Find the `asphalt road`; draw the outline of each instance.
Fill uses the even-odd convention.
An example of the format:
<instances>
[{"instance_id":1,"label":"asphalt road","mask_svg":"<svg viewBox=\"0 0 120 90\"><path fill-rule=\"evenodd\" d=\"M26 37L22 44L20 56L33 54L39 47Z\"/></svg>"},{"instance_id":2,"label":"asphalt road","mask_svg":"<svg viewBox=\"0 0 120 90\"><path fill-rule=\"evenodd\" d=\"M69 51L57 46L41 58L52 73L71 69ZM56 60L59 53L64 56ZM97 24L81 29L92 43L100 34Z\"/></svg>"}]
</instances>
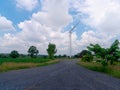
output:
<instances>
[{"instance_id":1,"label":"asphalt road","mask_svg":"<svg viewBox=\"0 0 120 90\"><path fill-rule=\"evenodd\" d=\"M11 72L0 73L0 90L120 90L120 79L114 78L110 76L100 73L88 70L78 65L76 65L76 60L72 61L73 60L64 60L60 62L60 63L48 66L35 68L29 69L19 70L9 71Z\"/></svg>"}]
</instances>

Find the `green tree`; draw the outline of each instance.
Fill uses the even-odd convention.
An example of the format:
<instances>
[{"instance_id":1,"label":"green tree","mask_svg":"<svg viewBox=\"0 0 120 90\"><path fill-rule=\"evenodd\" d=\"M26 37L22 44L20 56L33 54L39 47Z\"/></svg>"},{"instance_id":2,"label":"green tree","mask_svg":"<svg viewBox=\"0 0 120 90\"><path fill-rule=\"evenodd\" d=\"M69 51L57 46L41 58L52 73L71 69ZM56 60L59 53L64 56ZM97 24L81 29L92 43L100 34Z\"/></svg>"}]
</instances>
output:
<instances>
[{"instance_id":1,"label":"green tree","mask_svg":"<svg viewBox=\"0 0 120 90\"><path fill-rule=\"evenodd\" d=\"M56 45L51 43L49 43L47 51L48 54L50 59L53 59L54 58L54 54L57 52Z\"/></svg>"},{"instance_id":2,"label":"green tree","mask_svg":"<svg viewBox=\"0 0 120 90\"><path fill-rule=\"evenodd\" d=\"M93 61L93 56L89 54L87 54L83 56L81 60L84 61L90 62Z\"/></svg>"},{"instance_id":3,"label":"green tree","mask_svg":"<svg viewBox=\"0 0 120 90\"><path fill-rule=\"evenodd\" d=\"M19 57L19 55L18 51L14 50L12 52L11 50L10 57L15 58Z\"/></svg>"},{"instance_id":4,"label":"green tree","mask_svg":"<svg viewBox=\"0 0 120 90\"><path fill-rule=\"evenodd\" d=\"M28 50L28 55L32 56L30 57L32 58L37 57L37 56L39 52L39 50L36 50L38 49L34 46L30 46L30 48Z\"/></svg>"},{"instance_id":5,"label":"green tree","mask_svg":"<svg viewBox=\"0 0 120 90\"><path fill-rule=\"evenodd\" d=\"M118 60L118 58L120 58L119 44L119 41L117 40L115 40L108 50L108 54L107 59L110 60L110 64L113 64L113 62Z\"/></svg>"},{"instance_id":6,"label":"green tree","mask_svg":"<svg viewBox=\"0 0 120 90\"><path fill-rule=\"evenodd\" d=\"M119 41L117 40L115 40L111 46L109 47L111 48L103 48L98 44L92 45L94 44L89 44L91 45L87 47L89 51L94 52L94 54L98 57L102 58L104 60L102 61L104 64L107 63L109 59L110 60L110 64L113 64L114 61L119 59L120 57L120 52L119 48L120 50L119 45ZM106 65L107 65L108 64L106 64Z\"/></svg>"},{"instance_id":7,"label":"green tree","mask_svg":"<svg viewBox=\"0 0 120 90\"><path fill-rule=\"evenodd\" d=\"M91 52L87 50L83 50L77 55L81 58L85 55L91 55Z\"/></svg>"},{"instance_id":8,"label":"green tree","mask_svg":"<svg viewBox=\"0 0 120 90\"><path fill-rule=\"evenodd\" d=\"M89 44L91 45L87 47L89 51L93 52L96 56L101 58L104 59L106 58L107 50L108 49L103 48L98 44L93 45L95 44Z\"/></svg>"},{"instance_id":9,"label":"green tree","mask_svg":"<svg viewBox=\"0 0 120 90\"><path fill-rule=\"evenodd\" d=\"M102 58L102 64L103 66L107 65L108 62L107 61L106 57L108 54L108 49L103 48L98 44L92 45L94 44L89 44L91 45L87 47L88 49L89 50L94 53L96 57Z\"/></svg>"}]
</instances>

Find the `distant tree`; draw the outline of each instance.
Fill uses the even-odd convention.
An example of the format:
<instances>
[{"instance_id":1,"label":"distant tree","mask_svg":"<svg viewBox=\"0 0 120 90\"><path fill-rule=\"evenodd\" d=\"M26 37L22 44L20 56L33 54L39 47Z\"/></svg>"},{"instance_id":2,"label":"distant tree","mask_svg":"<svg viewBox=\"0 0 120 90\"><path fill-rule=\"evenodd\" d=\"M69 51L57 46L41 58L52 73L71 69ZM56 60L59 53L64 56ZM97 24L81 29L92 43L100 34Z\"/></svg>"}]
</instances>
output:
<instances>
[{"instance_id":1,"label":"distant tree","mask_svg":"<svg viewBox=\"0 0 120 90\"><path fill-rule=\"evenodd\" d=\"M87 54L83 56L81 60L84 61L90 62L93 61L93 56L89 54Z\"/></svg>"},{"instance_id":2,"label":"distant tree","mask_svg":"<svg viewBox=\"0 0 120 90\"><path fill-rule=\"evenodd\" d=\"M32 56L30 57L32 58L37 57L37 56L39 52L35 46L30 46L30 48L28 50L28 55Z\"/></svg>"},{"instance_id":3,"label":"distant tree","mask_svg":"<svg viewBox=\"0 0 120 90\"><path fill-rule=\"evenodd\" d=\"M61 58L62 58L62 55L59 55L56 57Z\"/></svg>"},{"instance_id":4,"label":"distant tree","mask_svg":"<svg viewBox=\"0 0 120 90\"><path fill-rule=\"evenodd\" d=\"M1 53L0 56L0 58L9 58L10 54L5 53Z\"/></svg>"},{"instance_id":5,"label":"distant tree","mask_svg":"<svg viewBox=\"0 0 120 90\"><path fill-rule=\"evenodd\" d=\"M79 58L78 54L76 54L75 53L74 58Z\"/></svg>"},{"instance_id":6,"label":"distant tree","mask_svg":"<svg viewBox=\"0 0 120 90\"><path fill-rule=\"evenodd\" d=\"M66 58L68 56L65 54L61 57Z\"/></svg>"},{"instance_id":7,"label":"distant tree","mask_svg":"<svg viewBox=\"0 0 120 90\"><path fill-rule=\"evenodd\" d=\"M49 43L47 51L48 54L50 59L54 59L54 55L57 51L56 46L55 44Z\"/></svg>"},{"instance_id":8,"label":"distant tree","mask_svg":"<svg viewBox=\"0 0 120 90\"><path fill-rule=\"evenodd\" d=\"M1 53L0 56L0 58L4 58L5 56L5 54Z\"/></svg>"},{"instance_id":9,"label":"distant tree","mask_svg":"<svg viewBox=\"0 0 120 90\"><path fill-rule=\"evenodd\" d=\"M11 50L10 57L15 58L19 57L19 55L18 51L14 50L12 52Z\"/></svg>"},{"instance_id":10,"label":"distant tree","mask_svg":"<svg viewBox=\"0 0 120 90\"><path fill-rule=\"evenodd\" d=\"M19 57L24 58L28 56L29 55L24 54L20 54Z\"/></svg>"},{"instance_id":11,"label":"distant tree","mask_svg":"<svg viewBox=\"0 0 120 90\"><path fill-rule=\"evenodd\" d=\"M81 59L83 56L88 54L91 55L91 52L87 50L82 50L78 55Z\"/></svg>"}]
</instances>

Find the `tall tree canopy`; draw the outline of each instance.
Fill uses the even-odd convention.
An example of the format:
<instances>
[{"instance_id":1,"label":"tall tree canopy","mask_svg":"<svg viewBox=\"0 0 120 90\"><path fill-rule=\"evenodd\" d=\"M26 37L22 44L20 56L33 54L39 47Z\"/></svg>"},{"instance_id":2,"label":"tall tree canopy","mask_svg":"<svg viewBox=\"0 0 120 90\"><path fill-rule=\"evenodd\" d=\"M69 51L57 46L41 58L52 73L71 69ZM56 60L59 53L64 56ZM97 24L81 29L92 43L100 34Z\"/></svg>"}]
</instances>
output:
<instances>
[{"instance_id":1,"label":"tall tree canopy","mask_svg":"<svg viewBox=\"0 0 120 90\"><path fill-rule=\"evenodd\" d=\"M12 52L11 50L10 57L15 58L19 57L19 55L18 51L14 50Z\"/></svg>"},{"instance_id":2,"label":"tall tree canopy","mask_svg":"<svg viewBox=\"0 0 120 90\"><path fill-rule=\"evenodd\" d=\"M56 45L51 43L49 43L48 47L47 52L49 56L49 58L53 59L54 58L54 54L57 52Z\"/></svg>"},{"instance_id":3,"label":"tall tree canopy","mask_svg":"<svg viewBox=\"0 0 120 90\"><path fill-rule=\"evenodd\" d=\"M36 50L38 49L34 46L30 46L29 50L28 48L28 53L32 58L37 56L39 52L39 50Z\"/></svg>"}]
</instances>

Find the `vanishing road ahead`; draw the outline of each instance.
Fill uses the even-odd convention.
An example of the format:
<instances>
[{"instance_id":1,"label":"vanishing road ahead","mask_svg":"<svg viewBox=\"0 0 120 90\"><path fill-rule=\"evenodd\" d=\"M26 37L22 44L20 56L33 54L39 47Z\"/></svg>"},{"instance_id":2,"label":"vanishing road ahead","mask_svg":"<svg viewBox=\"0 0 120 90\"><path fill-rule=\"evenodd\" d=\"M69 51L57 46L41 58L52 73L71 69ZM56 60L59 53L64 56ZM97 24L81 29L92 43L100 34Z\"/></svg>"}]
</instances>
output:
<instances>
[{"instance_id":1,"label":"vanishing road ahead","mask_svg":"<svg viewBox=\"0 0 120 90\"><path fill-rule=\"evenodd\" d=\"M92 71L86 69L78 65L76 65L76 60L72 61L73 60L62 60L60 63L48 66L35 68L29 69L19 70L9 71L11 72L0 73L0 90L120 90L120 79L117 79L110 76Z\"/></svg>"}]
</instances>

